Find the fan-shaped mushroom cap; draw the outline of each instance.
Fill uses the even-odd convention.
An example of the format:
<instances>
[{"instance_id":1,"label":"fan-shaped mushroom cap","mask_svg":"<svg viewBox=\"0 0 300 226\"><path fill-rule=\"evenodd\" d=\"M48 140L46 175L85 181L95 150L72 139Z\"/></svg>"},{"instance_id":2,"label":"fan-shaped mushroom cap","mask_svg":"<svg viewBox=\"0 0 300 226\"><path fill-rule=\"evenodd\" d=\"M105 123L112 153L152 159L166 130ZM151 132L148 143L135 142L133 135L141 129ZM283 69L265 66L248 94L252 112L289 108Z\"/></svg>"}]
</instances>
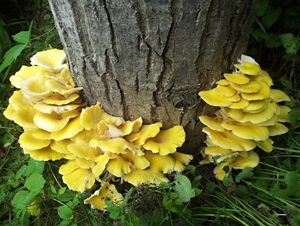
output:
<instances>
[{"instance_id":1,"label":"fan-shaped mushroom cap","mask_svg":"<svg viewBox=\"0 0 300 226\"><path fill-rule=\"evenodd\" d=\"M239 155L235 160L230 163L230 166L235 169L242 169L249 168L253 168L257 166L259 162L259 157L256 152L252 151L246 153L245 152L246 156Z\"/></svg>"},{"instance_id":2,"label":"fan-shaped mushroom cap","mask_svg":"<svg viewBox=\"0 0 300 226\"><path fill-rule=\"evenodd\" d=\"M36 65L46 69L47 70L55 72L58 72L67 66L64 64L65 58L66 60L66 55L63 50L53 49L49 49L51 50L41 51L39 52L30 58L31 64L32 65Z\"/></svg>"},{"instance_id":3,"label":"fan-shaped mushroom cap","mask_svg":"<svg viewBox=\"0 0 300 226\"><path fill-rule=\"evenodd\" d=\"M119 156L115 156L115 158L110 160L109 161L106 168L108 172L109 172L113 175L117 177L122 177L130 172L131 172L131 166L132 164L130 162Z\"/></svg>"},{"instance_id":4,"label":"fan-shaped mushroom cap","mask_svg":"<svg viewBox=\"0 0 300 226\"><path fill-rule=\"evenodd\" d=\"M155 154L151 152L147 151L146 153L145 151L145 156L150 163L150 165L149 169L152 171L160 172L165 173L163 174L169 173L175 170L174 167L175 162L171 155L164 155Z\"/></svg>"},{"instance_id":5,"label":"fan-shaped mushroom cap","mask_svg":"<svg viewBox=\"0 0 300 226\"><path fill-rule=\"evenodd\" d=\"M211 146L209 147L205 147L204 152L205 155L218 156L228 155L232 153L232 150L228 149L226 149L216 146Z\"/></svg>"},{"instance_id":6,"label":"fan-shaped mushroom cap","mask_svg":"<svg viewBox=\"0 0 300 226\"><path fill-rule=\"evenodd\" d=\"M212 130L208 127L204 127L202 131L208 135L213 143L214 144L225 149L231 149L235 151L248 151L254 149L256 145L254 141L240 138L228 131L220 132Z\"/></svg>"},{"instance_id":7,"label":"fan-shaped mushroom cap","mask_svg":"<svg viewBox=\"0 0 300 226\"><path fill-rule=\"evenodd\" d=\"M77 134L84 129L81 125L80 123L80 119L81 118L77 117L69 120L67 124L64 128L56 132L52 132L51 134L51 138L58 141L58 140L62 140L71 138L75 136Z\"/></svg>"},{"instance_id":8,"label":"fan-shaped mushroom cap","mask_svg":"<svg viewBox=\"0 0 300 226\"><path fill-rule=\"evenodd\" d=\"M222 95L220 93L216 88L213 89L204 91L200 91L199 94L200 97L208 104L212 106L227 107L231 105L232 101L231 101L227 98L226 98Z\"/></svg>"},{"instance_id":9,"label":"fan-shaped mushroom cap","mask_svg":"<svg viewBox=\"0 0 300 226\"><path fill-rule=\"evenodd\" d=\"M238 102L232 103L229 107L229 108L234 109L243 109L247 108L248 104L249 106L249 101L245 100L246 99L242 99Z\"/></svg>"},{"instance_id":10,"label":"fan-shaped mushroom cap","mask_svg":"<svg viewBox=\"0 0 300 226\"><path fill-rule=\"evenodd\" d=\"M139 132L133 133L127 136L126 137L127 140L131 142L133 142L139 145L143 145L149 138L153 138L154 137L159 133L161 126L162 128L162 124L161 122L157 122L149 125L144 125L140 128Z\"/></svg>"},{"instance_id":11,"label":"fan-shaped mushroom cap","mask_svg":"<svg viewBox=\"0 0 300 226\"><path fill-rule=\"evenodd\" d=\"M277 103L279 102L286 101L290 101L290 99L288 95L282 91L277 89L271 89L270 94L270 98L277 102Z\"/></svg>"},{"instance_id":12,"label":"fan-shaped mushroom cap","mask_svg":"<svg viewBox=\"0 0 300 226\"><path fill-rule=\"evenodd\" d=\"M234 66L239 69L242 73L250 75L254 75L254 76L258 75L261 70L260 66L257 63L254 59L248 56L244 55L243 54L239 60L238 59L239 64L235 64Z\"/></svg>"},{"instance_id":13,"label":"fan-shaped mushroom cap","mask_svg":"<svg viewBox=\"0 0 300 226\"><path fill-rule=\"evenodd\" d=\"M124 176L124 180L129 183L135 186L138 186L144 184L151 184L149 183L155 184L159 184L163 182L168 182L168 180L161 172L157 171L153 171L149 169L142 170L138 169L136 170L134 170Z\"/></svg>"},{"instance_id":14,"label":"fan-shaped mushroom cap","mask_svg":"<svg viewBox=\"0 0 300 226\"><path fill-rule=\"evenodd\" d=\"M232 133L238 137L251 140L259 141L267 139L269 136L269 130L268 128L263 126L259 126L255 124L244 123L240 123L233 121L223 121L222 124L222 126L224 129L232 131Z\"/></svg>"},{"instance_id":15,"label":"fan-shaped mushroom cap","mask_svg":"<svg viewBox=\"0 0 300 226\"><path fill-rule=\"evenodd\" d=\"M288 115L291 110L288 106L283 106L279 105L277 109L278 110L277 114L279 123L280 122L289 122L288 117Z\"/></svg>"},{"instance_id":16,"label":"fan-shaped mushroom cap","mask_svg":"<svg viewBox=\"0 0 300 226\"><path fill-rule=\"evenodd\" d=\"M145 169L150 166L150 163L145 156L137 156L130 152L126 152L128 153L122 155L123 158L131 162L133 165L135 169Z\"/></svg>"},{"instance_id":17,"label":"fan-shaped mushroom cap","mask_svg":"<svg viewBox=\"0 0 300 226\"><path fill-rule=\"evenodd\" d=\"M99 149L88 146L88 144L81 142L77 143L72 143L67 146L69 152L76 156L76 157L88 160L93 160L98 157L101 153L101 152Z\"/></svg>"},{"instance_id":18,"label":"fan-shaped mushroom cap","mask_svg":"<svg viewBox=\"0 0 300 226\"><path fill-rule=\"evenodd\" d=\"M79 98L79 94L75 93L73 93L69 95L62 95L58 93L54 93L49 96L44 98L43 98L42 102L46 104L58 105L59 106L69 104L74 101L78 99Z\"/></svg>"},{"instance_id":19,"label":"fan-shaped mushroom cap","mask_svg":"<svg viewBox=\"0 0 300 226\"><path fill-rule=\"evenodd\" d=\"M98 181L100 180L99 177L104 171L106 167L107 164L111 158L110 154L106 153L104 154L99 156L95 159L94 160L96 164L95 165L92 169L92 172Z\"/></svg>"},{"instance_id":20,"label":"fan-shaped mushroom cap","mask_svg":"<svg viewBox=\"0 0 300 226\"><path fill-rule=\"evenodd\" d=\"M175 126L171 128L166 130L162 130L153 138L149 138L145 143L143 146L146 150L150 150L154 153L158 153L161 155L167 155L176 152L177 147L181 147L185 139L185 134L184 130L182 126Z\"/></svg>"},{"instance_id":21,"label":"fan-shaped mushroom cap","mask_svg":"<svg viewBox=\"0 0 300 226\"><path fill-rule=\"evenodd\" d=\"M91 170L87 169L83 169L79 167L78 163L74 160L69 160L66 164L62 165L59 169L59 173L64 176L62 178L64 183L67 184L68 188L72 190L82 192L86 190L87 189L89 189L94 185L95 181L95 177L91 171Z\"/></svg>"},{"instance_id":22,"label":"fan-shaped mushroom cap","mask_svg":"<svg viewBox=\"0 0 300 226\"><path fill-rule=\"evenodd\" d=\"M214 169L213 171L215 175L216 178L220 180L222 180L228 175L230 170L231 170L230 166L229 169L226 173L224 169L224 168L228 166L229 166L230 162L230 160L227 160L229 161L222 162L218 164L217 165Z\"/></svg>"},{"instance_id":23,"label":"fan-shaped mushroom cap","mask_svg":"<svg viewBox=\"0 0 300 226\"><path fill-rule=\"evenodd\" d=\"M63 158L65 158L65 154L59 153L53 150L48 146L46 147L41 149L31 150L27 149L23 149L25 154L29 154L31 158L32 158L39 161L47 161L51 160L52 161L59 160Z\"/></svg>"},{"instance_id":24,"label":"fan-shaped mushroom cap","mask_svg":"<svg viewBox=\"0 0 300 226\"><path fill-rule=\"evenodd\" d=\"M106 202L106 200L111 200L114 204L118 205L123 199L123 196L119 193L114 185L107 182L103 182L101 187L100 189L96 191L88 198L84 200L85 205L86 204L90 204L92 208L103 210L107 207Z\"/></svg>"},{"instance_id":25,"label":"fan-shaped mushroom cap","mask_svg":"<svg viewBox=\"0 0 300 226\"><path fill-rule=\"evenodd\" d=\"M225 131L224 130L224 129L221 125L221 121L216 118L213 118L208 116L202 115L204 116L199 116L199 120L205 125L211 129L221 132Z\"/></svg>"},{"instance_id":26,"label":"fan-shaped mushroom cap","mask_svg":"<svg viewBox=\"0 0 300 226\"><path fill-rule=\"evenodd\" d=\"M225 79L232 83L242 85L249 83L250 79L245 75L240 73L224 73L224 77L227 78Z\"/></svg>"},{"instance_id":27,"label":"fan-shaped mushroom cap","mask_svg":"<svg viewBox=\"0 0 300 226\"><path fill-rule=\"evenodd\" d=\"M36 139L36 138L32 136L30 131L25 131L20 135L19 140L20 145L23 149L32 150L36 150L41 149L45 147L49 146L50 142L50 140L42 140Z\"/></svg>"},{"instance_id":28,"label":"fan-shaped mushroom cap","mask_svg":"<svg viewBox=\"0 0 300 226\"><path fill-rule=\"evenodd\" d=\"M244 93L246 92L241 93L242 98L249 101L260 100L262 100L270 97L270 87L264 82L262 82L260 83L261 87L259 90L259 91L251 93Z\"/></svg>"},{"instance_id":29,"label":"fan-shaped mushroom cap","mask_svg":"<svg viewBox=\"0 0 300 226\"><path fill-rule=\"evenodd\" d=\"M260 91L262 87L260 83L253 81L251 81L245 84L238 84L232 83L231 86L236 90L240 91L240 92L248 94L252 93L256 93Z\"/></svg>"},{"instance_id":30,"label":"fan-shaped mushroom cap","mask_svg":"<svg viewBox=\"0 0 300 226\"><path fill-rule=\"evenodd\" d=\"M216 89L217 89L220 94L226 97L231 97L235 95L237 93L236 90L229 85L217 85Z\"/></svg>"},{"instance_id":31,"label":"fan-shaped mushroom cap","mask_svg":"<svg viewBox=\"0 0 300 226\"><path fill-rule=\"evenodd\" d=\"M178 152L176 152L172 154L171 155L175 161L174 165L174 169L176 172L180 172L184 170L186 164L187 166L189 163L193 158L193 156L191 155Z\"/></svg>"},{"instance_id":32,"label":"fan-shaped mushroom cap","mask_svg":"<svg viewBox=\"0 0 300 226\"><path fill-rule=\"evenodd\" d=\"M259 141L257 142L257 146L264 151L269 153L270 152L273 150L273 140L272 140L269 138L263 141Z\"/></svg>"},{"instance_id":33,"label":"fan-shaped mushroom cap","mask_svg":"<svg viewBox=\"0 0 300 226\"><path fill-rule=\"evenodd\" d=\"M275 136L287 133L289 129L284 125L280 123L276 123L275 125L268 127L268 128L270 132L270 136Z\"/></svg>"}]
</instances>

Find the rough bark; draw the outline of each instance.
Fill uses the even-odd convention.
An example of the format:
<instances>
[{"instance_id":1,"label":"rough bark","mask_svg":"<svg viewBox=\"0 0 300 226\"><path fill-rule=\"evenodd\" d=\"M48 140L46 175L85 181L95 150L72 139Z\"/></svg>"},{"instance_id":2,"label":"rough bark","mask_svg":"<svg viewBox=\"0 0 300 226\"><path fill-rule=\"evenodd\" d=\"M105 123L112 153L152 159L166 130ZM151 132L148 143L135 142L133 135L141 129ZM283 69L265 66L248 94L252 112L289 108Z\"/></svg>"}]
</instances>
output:
<instances>
[{"instance_id":1,"label":"rough bark","mask_svg":"<svg viewBox=\"0 0 300 226\"><path fill-rule=\"evenodd\" d=\"M145 122L163 121L165 126L169 127L175 124L181 124L186 128L189 148L194 147L200 139L200 124L197 117L203 110L204 104L197 95L200 89L207 89L228 70L245 48L250 27L254 1L234 0L49 0L50 5L61 40L68 57L69 65L78 85L84 88L84 97L89 104L100 102L105 110L114 115L122 116L129 120L142 116Z\"/></svg>"}]
</instances>

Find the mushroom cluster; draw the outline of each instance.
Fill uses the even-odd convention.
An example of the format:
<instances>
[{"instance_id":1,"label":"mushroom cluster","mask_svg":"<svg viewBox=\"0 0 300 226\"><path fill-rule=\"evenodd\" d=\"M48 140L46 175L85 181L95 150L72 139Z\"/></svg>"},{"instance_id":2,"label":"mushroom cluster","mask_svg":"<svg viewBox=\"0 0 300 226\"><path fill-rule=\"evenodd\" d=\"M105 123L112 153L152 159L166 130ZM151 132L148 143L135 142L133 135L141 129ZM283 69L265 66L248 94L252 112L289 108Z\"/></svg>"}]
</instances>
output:
<instances>
[{"instance_id":1,"label":"mushroom cluster","mask_svg":"<svg viewBox=\"0 0 300 226\"><path fill-rule=\"evenodd\" d=\"M30 155L34 159L44 161L66 159L66 163L59 168L59 172L62 176L63 182L72 190L82 192L88 189L94 188L96 181L101 182L101 188L85 201L94 207L102 210L106 208L105 200L109 199L116 203L122 200L122 196L110 181L125 181L135 186L151 183L156 184L169 181L165 175L174 171L181 172L193 157L190 155L177 152L177 148L182 146L186 137L182 125L163 130L161 121L148 125L143 125L143 119L139 118L133 121L127 121L120 117L115 117L108 114L102 109L99 103L85 109L79 95L80 88L76 88L69 70L64 62L66 57L64 51L55 49L39 52L31 58L31 67L24 66L14 75L10 79L12 85L18 89L10 98L8 107L4 112L4 116L20 125L25 131L19 136L19 142L25 153Z\"/></svg>"},{"instance_id":2,"label":"mushroom cluster","mask_svg":"<svg viewBox=\"0 0 300 226\"><path fill-rule=\"evenodd\" d=\"M199 92L199 96L208 104L212 106L219 107L214 117L204 115L199 117L200 120L205 126L202 131L207 135L206 146L202 152L204 159L199 163L203 164L214 163L218 165L213 169L216 177L222 181L229 173L233 169L255 168L259 162L259 155L253 150L257 147L266 152L271 152L273 149L273 140L269 137L280 135L288 132L288 128L282 123L288 122L288 115L290 108L284 105L279 105L279 102L290 101L290 99L283 91L276 89L271 89L273 82L268 73L260 68L259 64L252 58L248 56L242 55L237 64L234 65L236 69L234 73L225 73L224 78L216 82L217 86L210 90Z\"/></svg>"}]
</instances>

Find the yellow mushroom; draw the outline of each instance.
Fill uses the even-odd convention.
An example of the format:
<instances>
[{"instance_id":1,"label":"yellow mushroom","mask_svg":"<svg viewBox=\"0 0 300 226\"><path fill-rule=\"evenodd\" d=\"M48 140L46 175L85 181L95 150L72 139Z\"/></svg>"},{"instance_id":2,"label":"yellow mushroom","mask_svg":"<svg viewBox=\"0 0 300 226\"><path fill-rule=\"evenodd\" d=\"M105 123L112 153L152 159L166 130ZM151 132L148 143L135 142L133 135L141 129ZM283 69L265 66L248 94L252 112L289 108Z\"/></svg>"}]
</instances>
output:
<instances>
[{"instance_id":1,"label":"yellow mushroom","mask_svg":"<svg viewBox=\"0 0 300 226\"><path fill-rule=\"evenodd\" d=\"M235 169L239 169L252 168L256 167L259 163L259 157L256 152L252 151L246 153L245 152L246 156L239 155L237 158L230 163L230 166Z\"/></svg>"},{"instance_id":2,"label":"yellow mushroom","mask_svg":"<svg viewBox=\"0 0 300 226\"><path fill-rule=\"evenodd\" d=\"M36 65L46 69L47 70L57 72L61 71L62 69L66 67L65 63L64 62L66 58L66 55L63 50L53 49L49 49L51 50L42 51L37 53L32 57L31 58L30 57L31 65Z\"/></svg>"},{"instance_id":3,"label":"yellow mushroom","mask_svg":"<svg viewBox=\"0 0 300 226\"><path fill-rule=\"evenodd\" d=\"M221 120L207 116L203 115L204 116L199 116L199 120L205 125L211 129L221 132L225 131L224 130L224 129L221 125Z\"/></svg>"},{"instance_id":4,"label":"yellow mushroom","mask_svg":"<svg viewBox=\"0 0 300 226\"><path fill-rule=\"evenodd\" d=\"M101 188L93 193L90 197L84 200L85 205L86 204L90 204L92 208L95 208L101 210L107 209L105 208L107 207L106 202L107 200L111 200L115 205L119 205L123 199L123 196L119 193L114 185L107 182L103 182Z\"/></svg>"},{"instance_id":5,"label":"yellow mushroom","mask_svg":"<svg viewBox=\"0 0 300 226\"><path fill-rule=\"evenodd\" d=\"M143 170L139 169L135 170L134 170L124 176L124 181L125 181L135 186L139 186L143 184L159 184L163 182L168 182L169 180L159 171L155 171L148 169Z\"/></svg>"},{"instance_id":6,"label":"yellow mushroom","mask_svg":"<svg viewBox=\"0 0 300 226\"><path fill-rule=\"evenodd\" d=\"M151 138L148 139L143 146L146 150L150 150L154 153L158 153L161 155L167 155L176 152L177 147L181 147L185 140L185 134L184 130L182 126L175 126L171 128L166 130L161 130L155 137Z\"/></svg>"},{"instance_id":7,"label":"yellow mushroom","mask_svg":"<svg viewBox=\"0 0 300 226\"><path fill-rule=\"evenodd\" d=\"M245 75L240 73L224 73L224 76L226 79L228 81L235 84L242 85L249 83L250 79Z\"/></svg>"}]
</instances>

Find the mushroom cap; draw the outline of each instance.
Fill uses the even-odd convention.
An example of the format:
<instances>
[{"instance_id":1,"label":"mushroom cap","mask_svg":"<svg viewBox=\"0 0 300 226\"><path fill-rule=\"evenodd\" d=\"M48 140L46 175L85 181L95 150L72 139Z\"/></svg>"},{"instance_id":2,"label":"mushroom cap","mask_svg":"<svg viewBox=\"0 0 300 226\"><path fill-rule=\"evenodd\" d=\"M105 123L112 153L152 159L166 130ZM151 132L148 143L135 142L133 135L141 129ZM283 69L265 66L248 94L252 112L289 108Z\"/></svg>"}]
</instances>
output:
<instances>
[{"instance_id":1,"label":"mushroom cap","mask_svg":"<svg viewBox=\"0 0 300 226\"><path fill-rule=\"evenodd\" d=\"M153 138L149 138L145 143L143 146L146 150L150 150L154 153L158 153L161 155L167 155L176 152L177 147L181 147L185 140L185 132L182 126L175 126L166 130L162 130Z\"/></svg>"},{"instance_id":2,"label":"mushroom cap","mask_svg":"<svg viewBox=\"0 0 300 226\"><path fill-rule=\"evenodd\" d=\"M124 180L129 183L137 187L138 186L144 184L159 184L163 182L168 182L168 180L161 172L155 171L148 169L143 170L137 169L138 170L134 170L124 176Z\"/></svg>"},{"instance_id":3,"label":"mushroom cap","mask_svg":"<svg viewBox=\"0 0 300 226\"><path fill-rule=\"evenodd\" d=\"M106 168L108 172L117 177L122 177L130 172L131 172L131 166L132 164L128 161L120 156L117 156L113 159L109 160L109 161Z\"/></svg>"},{"instance_id":4,"label":"mushroom cap","mask_svg":"<svg viewBox=\"0 0 300 226\"><path fill-rule=\"evenodd\" d=\"M166 174L174 171L175 169L175 160L173 159L171 155L163 155L155 154L151 152L147 151L146 153L145 151L145 156L150 163L150 165L149 169L152 171L161 172L164 174Z\"/></svg>"},{"instance_id":5,"label":"mushroom cap","mask_svg":"<svg viewBox=\"0 0 300 226\"><path fill-rule=\"evenodd\" d=\"M13 121L20 126L25 130L32 129L36 129L37 127L35 123L34 122L34 118L37 112L31 107L24 107L14 112L13 117ZM3 115L8 116L7 112L6 111Z\"/></svg>"},{"instance_id":6,"label":"mushroom cap","mask_svg":"<svg viewBox=\"0 0 300 226\"><path fill-rule=\"evenodd\" d=\"M94 160L96 164L95 165L92 169L92 172L98 181L99 176L103 173L106 168L107 164L109 161L111 157L108 153L106 153L104 154L99 156L95 159Z\"/></svg>"},{"instance_id":7,"label":"mushroom cap","mask_svg":"<svg viewBox=\"0 0 300 226\"><path fill-rule=\"evenodd\" d=\"M51 138L58 141L61 140L68 139L73 137L84 129L81 125L80 122L80 117L78 117L70 119L64 128L56 132L52 132L51 134Z\"/></svg>"},{"instance_id":8,"label":"mushroom cap","mask_svg":"<svg viewBox=\"0 0 300 226\"><path fill-rule=\"evenodd\" d=\"M131 162L133 165L135 169L145 169L150 166L150 163L145 156L137 156L130 152L126 152L128 153L122 155L122 158L126 159L126 160Z\"/></svg>"},{"instance_id":9,"label":"mushroom cap","mask_svg":"<svg viewBox=\"0 0 300 226\"><path fill-rule=\"evenodd\" d=\"M172 154L171 155L175 161L174 165L174 169L176 172L180 172L184 170L185 169L185 165L188 165L189 163L193 158L193 156L191 155L178 152L176 152Z\"/></svg>"},{"instance_id":10,"label":"mushroom cap","mask_svg":"<svg viewBox=\"0 0 300 226\"><path fill-rule=\"evenodd\" d=\"M273 140L272 140L269 138L263 141L259 141L257 142L257 146L264 151L270 153L268 152L272 152L273 148Z\"/></svg>"},{"instance_id":11,"label":"mushroom cap","mask_svg":"<svg viewBox=\"0 0 300 226\"><path fill-rule=\"evenodd\" d=\"M234 109L244 109L248 107L249 103L250 102L244 99L242 99L238 102L232 103L229 107L229 108Z\"/></svg>"},{"instance_id":12,"label":"mushroom cap","mask_svg":"<svg viewBox=\"0 0 300 226\"><path fill-rule=\"evenodd\" d=\"M86 189L89 189L93 186L95 182L95 178L91 171L92 170L79 168L79 167L78 163L74 160L70 160L65 164L61 165L59 169L59 173L64 176L62 178L64 183L68 186L69 189L83 193Z\"/></svg>"},{"instance_id":13,"label":"mushroom cap","mask_svg":"<svg viewBox=\"0 0 300 226\"><path fill-rule=\"evenodd\" d=\"M156 136L159 132L161 127L162 127L162 123L161 122L157 122L149 125L143 125L141 126L139 131L135 133L131 133L130 135L126 136L126 139L131 142L133 142L139 145L143 145L149 138L152 138Z\"/></svg>"},{"instance_id":14,"label":"mushroom cap","mask_svg":"<svg viewBox=\"0 0 300 226\"><path fill-rule=\"evenodd\" d=\"M78 99L79 98L79 94L75 93L73 93L69 95L62 95L58 93L53 93L47 97L43 98L42 102L46 104L58 105L59 106L68 104Z\"/></svg>"},{"instance_id":15,"label":"mushroom cap","mask_svg":"<svg viewBox=\"0 0 300 226\"><path fill-rule=\"evenodd\" d=\"M247 61L250 59L242 59L241 61L240 59L240 64L234 64L235 67L242 73L249 75L257 76L260 72L261 70L260 65L255 62L251 61Z\"/></svg>"},{"instance_id":16,"label":"mushroom cap","mask_svg":"<svg viewBox=\"0 0 300 226\"><path fill-rule=\"evenodd\" d=\"M257 113L253 113L243 112L243 110L229 109L223 109L224 113L231 118L236 121L246 123L244 122L249 122L255 124L261 123L270 119L276 114L277 110L277 105L275 102L271 101L270 100L265 108L265 109Z\"/></svg>"},{"instance_id":17,"label":"mushroom cap","mask_svg":"<svg viewBox=\"0 0 300 226\"><path fill-rule=\"evenodd\" d=\"M248 83L244 84L238 84L232 83L231 85L234 89L243 93L256 93L260 91L262 87L259 82L253 81L249 81Z\"/></svg>"},{"instance_id":18,"label":"mushroom cap","mask_svg":"<svg viewBox=\"0 0 300 226\"><path fill-rule=\"evenodd\" d=\"M216 89L217 89L220 94L226 97L231 97L235 95L237 93L236 90L229 85L217 85Z\"/></svg>"},{"instance_id":19,"label":"mushroom cap","mask_svg":"<svg viewBox=\"0 0 300 226\"><path fill-rule=\"evenodd\" d=\"M259 163L259 157L256 152L252 151L246 153L247 156L245 156L239 155L235 160L230 163L230 166L235 169L239 169L252 168L256 167Z\"/></svg>"},{"instance_id":20,"label":"mushroom cap","mask_svg":"<svg viewBox=\"0 0 300 226\"><path fill-rule=\"evenodd\" d=\"M255 124L245 123L241 123L233 121L223 121L222 124L222 126L224 129L232 131L232 133L238 137L242 138L247 139L258 141L264 140L268 138L269 136L269 130L268 128L263 126L259 126Z\"/></svg>"},{"instance_id":21,"label":"mushroom cap","mask_svg":"<svg viewBox=\"0 0 300 226\"><path fill-rule=\"evenodd\" d=\"M248 101L261 100L265 99L270 97L270 87L264 82L262 82L260 83L261 87L259 90L259 91L252 93L241 93L242 98L248 100Z\"/></svg>"},{"instance_id":22,"label":"mushroom cap","mask_svg":"<svg viewBox=\"0 0 300 226\"><path fill-rule=\"evenodd\" d=\"M66 139L66 140L55 141L51 143L50 148L55 151L59 153L68 154L70 154L71 153L68 148L68 145L72 143L73 143L70 139Z\"/></svg>"},{"instance_id":23,"label":"mushroom cap","mask_svg":"<svg viewBox=\"0 0 300 226\"><path fill-rule=\"evenodd\" d=\"M80 115L80 122L84 129L88 130L95 129L97 128L97 124L104 118L102 116L103 112L102 108L101 108L99 103L96 104L96 105L83 109Z\"/></svg>"},{"instance_id":24,"label":"mushroom cap","mask_svg":"<svg viewBox=\"0 0 300 226\"><path fill-rule=\"evenodd\" d=\"M227 107L231 105L232 101L231 101L227 98L226 98L222 95L220 93L217 89L218 88L214 88L214 89L204 91L200 91L199 94L200 97L208 104L212 106Z\"/></svg>"},{"instance_id":25,"label":"mushroom cap","mask_svg":"<svg viewBox=\"0 0 300 226\"><path fill-rule=\"evenodd\" d=\"M105 140L93 139L89 142L89 145L92 147L98 147L105 153L125 154L128 150L135 151L140 148L135 145L127 141L123 138L119 137L120 138L114 138Z\"/></svg>"},{"instance_id":26,"label":"mushroom cap","mask_svg":"<svg viewBox=\"0 0 300 226\"><path fill-rule=\"evenodd\" d=\"M224 76L226 79L228 81L235 84L241 85L249 83L250 79L245 75L240 73L224 73Z\"/></svg>"},{"instance_id":27,"label":"mushroom cap","mask_svg":"<svg viewBox=\"0 0 300 226\"><path fill-rule=\"evenodd\" d=\"M36 130L30 130L30 132L32 136L33 137L40 140L51 140L51 136L49 135L52 135L48 132L44 130L38 129L34 129Z\"/></svg>"},{"instance_id":28,"label":"mushroom cap","mask_svg":"<svg viewBox=\"0 0 300 226\"><path fill-rule=\"evenodd\" d=\"M209 147L205 147L204 152L205 155L218 156L228 155L232 153L232 150L228 149L226 149L216 146L211 146Z\"/></svg>"},{"instance_id":29,"label":"mushroom cap","mask_svg":"<svg viewBox=\"0 0 300 226\"><path fill-rule=\"evenodd\" d=\"M38 112L34 115L33 120L36 126L41 129L45 130L49 132L56 132L63 129L66 126L70 119L75 117L79 114L78 110L74 110L63 114L59 114L55 113L47 114L40 112Z\"/></svg>"},{"instance_id":30,"label":"mushroom cap","mask_svg":"<svg viewBox=\"0 0 300 226\"><path fill-rule=\"evenodd\" d=\"M46 70L40 67L36 66L22 66L20 70L14 75L9 78L11 79L9 79L12 85L16 88L21 89L23 82L32 77L39 76L47 72Z\"/></svg>"},{"instance_id":31,"label":"mushroom cap","mask_svg":"<svg viewBox=\"0 0 300 226\"><path fill-rule=\"evenodd\" d=\"M217 85L224 85L222 86L230 85L230 82L229 81L225 79L222 79L216 82Z\"/></svg>"},{"instance_id":32,"label":"mushroom cap","mask_svg":"<svg viewBox=\"0 0 300 226\"><path fill-rule=\"evenodd\" d=\"M134 132L138 132L138 131L141 127L143 123L143 121L141 117L137 118L136 120L132 121L127 121L122 124L118 128L121 132L123 137L124 136L128 135Z\"/></svg>"},{"instance_id":33,"label":"mushroom cap","mask_svg":"<svg viewBox=\"0 0 300 226\"><path fill-rule=\"evenodd\" d=\"M228 131L220 132L212 130L208 127L204 127L202 131L207 134L213 143L215 145L225 149L230 149L236 151L249 151L255 148L256 145L254 141L241 138L236 136L230 132Z\"/></svg>"},{"instance_id":34,"label":"mushroom cap","mask_svg":"<svg viewBox=\"0 0 300 226\"><path fill-rule=\"evenodd\" d=\"M274 100L274 101L278 103L279 102L286 101L290 101L290 97L287 94L280 90L276 89L271 89L270 94L270 98Z\"/></svg>"},{"instance_id":35,"label":"mushroom cap","mask_svg":"<svg viewBox=\"0 0 300 226\"><path fill-rule=\"evenodd\" d=\"M208 117L210 116L202 115L204 116L199 116L199 120L205 125L211 129L214 130L221 132L225 131L224 130L224 129L221 125L221 121L216 118Z\"/></svg>"},{"instance_id":36,"label":"mushroom cap","mask_svg":"<svg viewBox=\"0 0 300 226\"><path fill-rule=\"evenodd\" d=\"M270 136L274 136L281 135L287 133L289 129L284 125L281 123L276 123L275 125L268 127L270 134Z\"/></svg>"},{"instance_id":37,"label":"mushroom cap","mask_svg":"<svg viewBox=\"0 0 300 226\"><path fill-rule=\"evenodd\" d=\"M20 145L23 149L32 150L36 150L41 149L45 147L49 146L49 145L51 141L49 140L42 140L36 139L36 138L32 136L31 131L25 131L20 135L19 140Z\"/></svg>"},{"instance_id":38,"label":"mushroom cap","mask_svg":"<svg viewBox=\"0 0 300 226\"><path fill-rule=\"evenodd\" d=\"M291 108L287 107L289 106L278 105L278 109L277 107L278 113L277 111L278 121L281 122L289 122L288 116L290 111L291 111Z\"/></svg>"},{"instance_id":39,"label":"mushroom cap","mask_svg":"<svg viewBox=\"0 0 300 226\"><path fill-rule=\"evenodd\" d=\"M250 112L256 113L263 110L267 105L268 102L265 100L257 100L253 101L249 101L249 103L247 107L243 109L244 112L248 112L252 113Z\"/></svg>"},{"instance_id":40,"label":"mushroom cap","mask_svg":"<svg viewBox=\"0 0 300 226\"><path fill-rule=\"evenodd\" d=\"M63 50L55 49L51 49L44 51L40 51L30 58L31 64L32 65L36 65L46 69L47 70L55 72L59 72L60 71L64 68L66 68L66 66L64 63L66 56L65 52Z\"/></svg>"},{"instance_id":41,"label":"mushroom cap","mask_svg":"<svg viewBox=\"0 0 300 226\"><path fill-rule=\"evenodd\" d=\"M93 160L98 157L101 153L101 152L99 149L88 146L89 145L83 142L78 142L80 143L70 143L67 147L70 153L71 153L77 157L80 158L88 160Z\"/></svg>"},{"instance_id":42,"label":"mushroom cap","mask_svg":"<svg viewBox=\"0 0 300 226\"><path fill-rule=\"evenodd\" d=\"M117 205L120 204L123 199L123 196L119 193L114 185L107 182L103 182L101 188L93 193L90 197L84 200L85 205L86 204L90 204L92 208L98 209L101 210L105 210L107 206L106 204L106 200L110 200L115 204Z\"/></svg>"},{"instance_id":43,"label":"mushroom cap","mask_svg":"<svg viewBox=\"0 0 300 226\"><path fill-rule=\"evenodd\" d=\"M74 159L78 165L80 167L78 168L87 169L91 169L94 165L94 161L88 160L83 158L79 158L78 157L74 158Z\"/></svg>"},{"instance_id":44,"label":"mushroom cap","mask_svg":"<svg viewBox=\"0 0 300 226\"><path fill-rule=\"evenodd\" d=\"M256 77L257 80L264 81L269 87L273 85L273 81L269 74L267 74L269 73L263 70L261 70L258 77Z\"/></svg>"},{"instance_id":45,"label":"mushroom cap","mask_svg":"<svg viewBox=\"0 0 300 226\"><path fill-rule=\"evenodd\" d=\"M54 113L63 113L74 110L77 108L81 107L80 106L79 104L71 104L58 106L56 105L51 105L41 102L39 102L35 104L34 103L33 108L40 112L49 114Z\"/></svg>"},{"instance_id":46,"label":"mushroom cap","mask_svg":"<svg viewBox=\"0 0 300 226\"><path fill-rule=\"evenodd\" d=\"M50 161L48 160L54 161L59 160L63 158L65 158L65 154L59 153L53 150L48 146L47 147L40 149L35 150L23 149L25 154L29 154L31 158L40 161Z\"/></svg>"},{"instance_id":47,"label":"mushroom cap","mask_svg":"<svg viewBox=\"0 0 300 226\"><path fill-rule=\"evenodd\" d=\"M222 180L227 176L228 176L229 173L231 169L232 168L228 165L230 164L230 160L227 160L227 161L219 163L214 169L213 171L215 175L215 176L218 180ZM226 173L224 169L226 167L229 166L229 169Z\"/></svg>"}]
</instances>

